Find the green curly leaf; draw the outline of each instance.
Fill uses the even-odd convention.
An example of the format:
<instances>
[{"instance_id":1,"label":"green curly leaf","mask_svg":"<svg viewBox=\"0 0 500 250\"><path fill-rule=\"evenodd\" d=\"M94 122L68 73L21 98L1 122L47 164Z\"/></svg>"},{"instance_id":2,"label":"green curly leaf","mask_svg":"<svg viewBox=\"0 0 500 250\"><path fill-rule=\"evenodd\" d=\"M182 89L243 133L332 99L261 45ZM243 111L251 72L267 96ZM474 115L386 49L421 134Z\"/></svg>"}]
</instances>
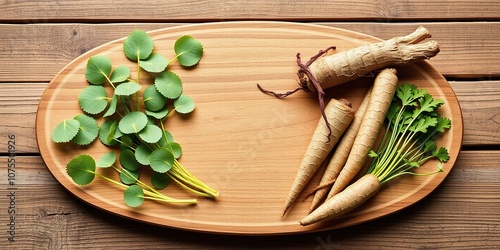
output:
<instances>
[{"instance_id":1,"label":"green curly leaf","mask_svg":"<svg viewBox=\"0 0 500 250\"><path fill-rule=\"evenodd\" d=\"M110 102L109 106L107 110L103 116L104 117L108 117L113 115L116 111L118 100L118 99L117 95L113 95Z\"/></svg>"},{"instance_id":2,"label":"green curly leaf","mask_svg":"<svg viewBox=\"0 0 500 250\"><path fill-rule=\"evenodd\" d=\"M134 94L140 90L141 89L141 85L137 83L132 81L127 81L129 82L125 82L118 85L115 90L115 95L124 96L128 96Z\"/></svg>"},{"instance_id":3,"label":"green curly leaf","mask_svg":"<svg viewBox=\"0 0 500 250\"><path fill-rule=\"evenodd\" d=\"M167 98L166 98L158 91L154 85L149 85L151 86L146 87L143 94L143 101L147 110L153 111L157 111L162 109L165 105L167 102Z\"/></svg>"},{"instance_id":4,"label":"green curly leaf","mask_svg":"<svg viewBox=\"0 0 500 250\"><path fill-rule=\"evenodd\" d=\"M159 141L162 137L162 131L158 126L151 124L147 124L144 129L141 130L138 135L144 141L148 143L155 143Z\"/></svg>"},{"instance_id":5,"label":"green curly leaf","mask_svg":"<svg viewBox=\"0 0 500 250\"><path fill-rule=\"evenodd\" d=\"M67 163L66 170L68 174L73 180L76 183L80 185L86 185L92 182L95 176L95 168L96 168L94 159L90 155L83 154L74 158Z\"/></svg>"},{"instance_id":6,"label":"green curly leaf","mask_svg":"<svg viewBox=\"0 0 500 250\"><path fill-rule=\"evenodd\" d=\"M157 90L165 97L170 99L174 99L178 98L181 94L183 90L182 83L181 79L174 73L170 71L166 71L159 74L155 80L155 85Z\"/></svg>"},{"instance_id":7,"label":"green curly leaf","mask_svg":"<svg viewBox=\"0 0 500 250\"><path fill-rule=\"evenodd\" d=\"M147 110L145 112L147 116L153 117L159 120L160 120L164 118L168 115L169 112L168 107L164 107L163 109L157 111L153 111Z\"/></svg>"},{"instance_id":8,"label":"green curly leaf","mask_svg":"<svg viewBox=\"0 0 500 250\"><path fill-rule=\"evenodd\" d=\"M174 105L176 112L183 114L186 114L192 112L195 108L195 104L193 100L188 96L183 94L183 95L180 96L174 101Z\"/></svg>"},{"instance_id":9,"label":"green curly leaf","mask_svg":"<svg viewBox=\"0 0 500 250\"><path fill-rule=\"evenodd\" d=\"M144 60L150 56L153 50L154 46L154 42L152 38L145 32L141 30L136 30L131 32L125 40L123 44L123 49L126 57L133 61Z\"/></svg>"},{"instance_id":10,"label":"green curly leaf","mask_svg":"<svg viewBox=\"0 0 500 250\"><path fill-rule=\"evenodd\" d=\"M179 143L175 142L171 142L169 143L170 149L171 149L173 154L176 159L180 158L182 154L182 149Z\"/></svg>"},{"instance_id":11,"label":"green curly leaf","mask_svg":"<svg viewBox=\"0 0 500 250\"><path fill-rule=\"evenodd\" d=\"M141 205L143 203L144 199L144 192L142 188L140 186L136 185L132 185L127 188L124 193L124 199L126 204L131 207L137 207Z\"/></svg>"},{"instance_id":12,"label":"green curly leaf","mask_svg":"<svg viewBox=\"0 0 500 250\"><path fill-rule=\"evenodd\" d=\"M129 149L123 149L120 154L119 159L121 165L128 170L133 171L139 169L140 165L135 158L135 155L133 151Z\"/></svg>"},{"instance_id":13,"label":"green curly leaf","mask_svg":"<svg viewBox=\"0 0 500 250\"><path fill-rule=\"evenodd\" d=\"M104 111L108 104L108 99L106 89L102 86L96 86L92 85L85 88L80 94L78 98L79 105L86 113L94 115Z\"/></svg>"},{"instance_id":14,"label":"green curly leaf","mask_svg":"<svg viewBox=\"0 0 500 250\"><path fill-rule=\"evenodd\" d=\"M97 121L93 118L84 114L80 114L76 116L75 115L74 119L80 122L79 130L77 134L73 139L73 143L74 142L79 145L87 145L94 141L97 137L98 136L99 128Z\"/></svg>"},{"instance_id":15,"label":"green curly leaf","mask_svg":"<svg viewBox=\"0 0 500 250\"><path fill-rule=\"evenodd\" d=\"M121 130L120 132L118 128L117 130L118 123L116 121L108 119L104 121L101 125L99 129L99 135L98 135L100 140L104 145L111 146L116 145L118 142L114 139L121 137Z\"/></svg>"},{"instance_id":16,"label":"green curly leaf","mask_svg":"<svg viewBox=\"0 0 500 250\"><path fill-rule=\"evenodd\" d=\"M152 176L151 177L151 183L156 189L160 190L165 188L169 185L170 181L170 180L169 176L165 173L163 173L153 172Z\"/></svg>"},{"instance_id":17,"label":"green curly leaf","mask_svg":"<svg viewBox=\"0 0 500 250\"><path fill-rule=\"evenodd\" d=\"M111 71L112 67L112 63L110 59L106 56L102 55L91 56L89 59L88 58L85 74L86 79L92 84L97 85L101 85L106 82Z\"/></svg>"},{"instance_id":18,"label":"green curly leaf","mask_svg":"<svg viewBox=\"0 0 500 250\"><path fill-rule=\"evenodd\" d=\"M153 170L160 173L164 173L170 170L174 163L175 158L171 151L169 149L162 147L163 148L158 148L153 151L150 157L150 165Z\"/></svg>"},{"instance_id":19,"label":"green curly leaf","mask_svg":"<svg viewBox=\"0 0 500 250\"><path fill-rule=\"evenodd\" d=\"M148 121L147 117L144 112L134 111L124 116L119 122L118 126L121 132L125 134L130 134L137 133L143 129L147 125Z\"/></svg>"},{"instance_id":20,"label":"green curly leaf","mask_svg":"<svg viewBox=\"0 0 500 250\"><path fill-rule=\"evenodd\" d=\"M135 151L135 158L140 164L145 165L150 165L150 156L152 152L152 151L146 144L142 144L138 146Z\"/></svg>"},{"instance_id":21,"label":"green curly leaf","mask_svg":"<svg viewBox=\"0 0 500 250\"><path fill-rule=\"evenodd\" d=\"M161 55L156 53L152 53L147 59L139 61L139 66L146 71L152 73L158 73L164 71L168 65L168 61L165 57Z\"/></svg>"},{"instance_id":22,"label":"green curly leaf","mask_svg":"<svg viewBox=\"0 0 500 250\"><path fill-rule=\"evenodd\" d=\"M136 183L140 176L140 171L138 170L130 171L132 170L122 169L120 172L119 176L122 183L129 185Z\"/></svg>"},{"instance_id":23,"label":"green curly leaf","mask_svg":"<svg viewBox=\"0 0 500 250\"><path fill-rule=\"evenodd\" d=\"M119 66L113 71L110 77L110 81L113 83L118 83L126 81L130 76L130 69L126 66Z\"/></svg>"},{"instance_id":24,"label":"green curly leaf","mask_svg":"<svg viewBox=\"0 0 500 250\"><path fill-rule=\"evenodd\" d=\"M176 40L174 46L174 50L177 55L177 59L182 66L190 67L196 65L200 60L203 54L203 47L201 43L195 39L190 36L183 36Z\"/></svg>"},{"instance_id":25,"label":"green curly leaf","mask_svg":"<svg viewBox=\"0 0 500 250\"><path fill-rule=\"evenodd\" d=\"M116 153L113 151L111 151L101 156L101 158L97 161L96 166L100 168L107 168L113 165L116 161Z\"/></svg>"},{"instance_id":26,"label":"green curly leaf","mask_svg":"<svg viewBox=\"0 0 500 250\"><path fill-rule=\"evenodd\" d=\"M65 143L70 141L78 134L80 123L78 120L72 119L65 119L57 125L56 126L51 134L51 138L54 142L59 143Z\"/></svg>"}]
</instances>

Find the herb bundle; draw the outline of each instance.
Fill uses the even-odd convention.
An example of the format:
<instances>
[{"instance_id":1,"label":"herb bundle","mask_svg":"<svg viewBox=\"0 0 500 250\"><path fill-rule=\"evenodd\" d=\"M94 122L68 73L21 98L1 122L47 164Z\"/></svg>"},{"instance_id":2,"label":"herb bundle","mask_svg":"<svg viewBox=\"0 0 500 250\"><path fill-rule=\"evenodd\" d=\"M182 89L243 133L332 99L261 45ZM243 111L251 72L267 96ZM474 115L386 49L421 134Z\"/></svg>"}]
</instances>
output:
<instances>
[{"instance_id":1,"label":"herb bundle","mask_svg":"<svg viewBox=\"0 0 500 250\"><path fill-rule=\"evenodd\" d=\"M88 145L98 138L106 146L119 148L119 156L113 150L105 154L96 162L90 155L82 154L72 159L67 165L67 174L79 185L90 184L96 175L125 189L124 198L127 205L134 207L141 205L145 198L175 204L195 204L197 199L175 199L160 193L157 189L163 189L172 181L197 195L214 198L218 197L218 192L199 180L185 169L178 160L183 152L179 143L175 142L171 133L165 129L165 121L172 113L187 114L195 110L195 102L183 92L182 82L178 75L168 69L170 64L176 61L184 67L191 67L198 64L203 54L202 43L189 36L182 36L174 43L175 58L168 60L162 55L154 52L154 40L143 30L135 30L123 41L123 51L126 57L137 64L137 75L132 79L130 67L124 66L113 67L111 59L104 55L96 55L89 58L85 72L85 76L90 85L83 89L78 98L79 104L84 113L62 121L54 129L51 135L52 140L57 143L73 142L79 145ZM149 166L153 171L151 179L152 187L139 180L141 166ZM120 182L98 173L95 167L102 168L111 167L120 174ZM154 83L141 84L141 73L154 75ZM99 125L95 117L103 112L103 122ZM109 85L113 90L112 97L108 96L105 85ZM121 168L117 166L117 158Z\"/></svg>"}]
</instances>

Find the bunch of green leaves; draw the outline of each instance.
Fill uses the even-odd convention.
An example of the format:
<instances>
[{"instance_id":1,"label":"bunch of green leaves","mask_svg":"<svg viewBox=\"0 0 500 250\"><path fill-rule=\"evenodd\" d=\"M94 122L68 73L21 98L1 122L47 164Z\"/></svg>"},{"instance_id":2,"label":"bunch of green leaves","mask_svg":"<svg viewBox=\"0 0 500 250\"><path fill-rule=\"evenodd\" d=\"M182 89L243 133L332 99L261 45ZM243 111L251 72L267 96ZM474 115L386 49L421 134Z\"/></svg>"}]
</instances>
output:
<instances>
[{"instance_id":1,"label":"bunch of green leaves","mask_svg":"<svg viewBox=\"0 0 500 250\"><path fill-rule=\"evenodd\" d=\"M59 143L73 142L80 145L87 145L91 143L97 138L104 144L111 147L118 146L120 154L118 158L123 170L120 170L120 177L123 184L130 185L136 185L141 167L148 166L154 171L151 182L158 189L164 188L172 180L188 190L200 195L210 197L216 197L218 192L206 185L191 174L177 161L183 152L179 143L175 142L170 132L166 130L164 124L166 119L175 113L184 114L191 113L195 108L194 102L188 95L184 94L182 82L179 76L168 68L170 64L177 61L184 67L192 67L199 62L203 54L203 48L200 42L189 36L183 36L176 40L174 45L175 57L169 61L161 54L155 52L153 39L145 32L141 30L137 30L130 33L123 43L123 51L126 57L137 64L135 79L131 78L131 69L126 66L113 67L111 59L105 55L96 55L89 58L85 72L86 79L90 85L83 89L78 98L79 104L84 113L78 115L71 119L66 119L58 124L52 132L52 138L54 142ZM147 73L154 81L150 83L144 83L140 73ZM103 121L99 127L95 117L102 114ZM112 95L108 96L107 85L112 91ZM69 174L74 180L79 177Z\"/></svg>"},{"instance_id":2,"label":"bunch of green leaves","mask_svg":"<svg viewBox=\"0 0 500 250\"><path fill-rule=\"evenodd\" d=\"M404 83L398 87L396 94L387 113L387 127L381 142L376 152L372 150L369 155L374 158L368 171L378 177L382 184L396 177L407 174L416 175L425 175L437 173L442 171L442 163L449 160L448 150L444 147L437 147L436 140L440 134L451 127L451 122L448 118L440 116L437 110L445 102L439 99L435 99L424 89L419 89L414 85ZM438 159L438 169L436 172L421 174L417 174L413 170L420 167L424 163L431 159Z\"/></svg>"},{"instance_id":3,"label":"bunch of green leaves","mask_svg":"<svg viewBox=\"0 0 500 250\"><path fill-rule=\"evenodd\" d=\"M97 163L95 161L91 156L84 154L79 155L69 161L67 165L67 172L78 185L86 185L92 182L95 176L99 177L109 182L117 185L125 189L124 198L126 204L131 207L136 207L141 205L145 199L155 200L172 204L180 204L189 205L198 203L196 199L178 199L172 198L161 193L156 189L146 184L138 179L138 175L124 168L115 167L116 155L113 151L102 156ZM95 167L106 168L110 167L119 173L121 182L116 181L97 172ZM162 177L153 175L153 179L157 179Z\"/></svg>"}]
</instances>

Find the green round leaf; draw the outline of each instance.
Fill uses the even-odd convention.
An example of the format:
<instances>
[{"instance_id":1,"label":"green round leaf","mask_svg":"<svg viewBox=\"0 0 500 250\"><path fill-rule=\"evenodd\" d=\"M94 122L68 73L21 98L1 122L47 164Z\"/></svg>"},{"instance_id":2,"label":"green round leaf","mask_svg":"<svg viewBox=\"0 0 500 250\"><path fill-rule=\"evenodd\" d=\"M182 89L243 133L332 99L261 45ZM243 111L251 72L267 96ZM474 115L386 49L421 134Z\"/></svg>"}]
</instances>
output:
<instances>
[{"instance_id":1,"label":"green round leaf","mask_svg":"<svg viewBox=\"0 0 500 250\"><path fill-rule=\"evenodd\" d=\"M150 165L150 156L152 152L152 151L146 144L142 144L138 146L135 151L135 159L141 164L146 165Z\"/></svg>"},{"instance_id":2,"label":"green round leaf","mask_svg":"<svg viewBox=\"0 0 500 250\"><path fill-rule=\"evenodd\" d=\"M194 102L189 96L185 95L180 95L179 98L174 101L174 105L175 109L178 113L185 114L192 112L195 108L195 104Z\"/></svg>"},{"instance_id":3,"label":"green round leaf","mask_svg":"<svg viewBox=\"0 0 500 250\"><path fill-rule=\"evenodd\" d=\"M101 158L97 161L96 166L102 168L107 168L111 166L115 163L116 159L116 153L113 151L111 151L101 156Z\"/></svg>"},{"instance_id":4,"label":"green round leaf","mask_svg":"<svg viewBox=\"0 0 500 250\"><path fill-rule=\"evenodd\" d=\"M102 86L96 86L92 85L85 88L79 95L78 100L80 107L86 112L93 115L97 114L103 111L106 107L108 103L108 99L106 89Z\"/></svg>"},{"instance_id":5,"label":"green round leaf","mask_svg":"<svg viewBox=\"0 0 500 250\"><path fill-rule=\"evenodd\" d=\"M118 138L121 136L121 132L117 129L118 124L116 121L108 119L104 121L101 125L99 129L99 135L98 135L100 140L104 145L111 146L116 145L118 142L113 138Z\"/></svg>"},{"instance_id":6,"label":"green round leaf","mask_svg":"<svg viewBox=\"0 0 500 250\"><path fill-rule=\"evenodd\" d=\"M180 64L188 67L193 66L198 63L201 58L203 54L203 47L201 43L195 39L190 36L182 36L175 42L174 46L174 50L178 57L177 58Z\"/></svg>"},{"instance_id":7,"label":"green round leaf","mask_svg":"<svg viewBox=\"0 0 500 250\"><path fill-rule=\"evenodd\" d=\"M121 182L127 185L133 184L136 183L140 176L140 172L139 170L131 171L124 169L122 169L119 175Z\"/></svg>"},{"instance_id":8,"label":"green round leaf","mask_svg":"<svg viewBox=\"0 0 500 250\"><path fill-rule=\"evenodd\" d=\"M126 96L128 96L134 94L140 90L141 89L141 85L137 83L130 81L119 84L115 89L115 95Z\"/></svg>"},{"instance_id":9,"label":"green round leaf","mask_svg":"<svg viewBox=\"0 0 500 250\"><path fill-rule=\"evenodd\" d=\"M130 76L130 69L126 66L120 66L116 68L115 68L110 77L110 81L113 83L118 83L126 81Z\"/></svg>"},{"instance_id":10,"label":"green round leaf","mask_svg":"<svg viewBox=\"0 0 500 250\"><path fill-rule=\"evenodd\" d=\"M120 139L120 149L122 150L129 149L133 147L134 141L129 135L123 135Z\"/></svg>"},{"instance_id":11,"label":"green round leaf","mask_svg":"<svg viewBox=\"0 0 500 250\"><path fill-rule=\"evenodd\" d=\"M162 130L157 126L152 124L148 124L145 128L140 131L138 135L144 141L148 143L155 143L159 141L162 137Z\"/></svg>"},{"instance_id":12,"label":"green round leaf","mask_svg":"<svg viewBox=\"0 0 500 250\"><path fill-rule=\"evenodd\" d=\"M163 131L163 136L162 138L158 143L160 147L166 147L168 144L169 143L174 141L172 134L168 131Z\"/></svg>"},{"instance_id":13,"label":"green round leaf","mask_svg":"<svg viewBox=\"0 0 500 250\"><path fill-rule=\"evenodd\" d=\"M71 141L78 133L79 129L80 123L78 120L70 119L65 119L57 125L56 126L51 134L51 137L54 142L59 143L63 143Z\"/></svg>"},{"instance_id":14,"label":"green round leaf","mask_svg":"<svg viewBox=\"0 0 500 250\"><path fill-rule=\"evenodd\" d=\"M168 61L165 57L161 55L156 53L152 53L148 58L144 60L140 60L139 64L141 68L148 72L154 73L158 73L164 71L168 65Z\"/></svg>"},{"instance_id":15,"label":"green round leaf","mask_svg":"<svg viewBox=\"0 0 500 250\"><path fill-rule=\"evenodd\" d=\"M141 30L136 30L131 32L125 40L123 44L123 49L125 54L127 58L134 61L143 60L149 57L152 52L154 47L154 43L152 38L145 32Z\"/></svg>"},{"instance_id":16,"label":"green round leaf","mask_svg":"<svg viewBox=\"0 0 500 250\"><path fill-rule=\"evenodd\" d=\"M179 143L175 142L171 142L170 141L169 146L173 154L176 159L180 158L182 154L182 149Z\"/></svg>"},{"instance_id":17,"label":"green round leaf","mask_svg":"<svg viewBox=\"0 0 500 250\"><path fill-rule=\"evenodd\" d=\"M151 177L151 183L153 186L154 187L159 190L163 189L169 185L170 181L170 179L166 173L162 173L154 172L153 173Z\"/></svg>"},{"instance_id":18,"label":"green round leaf","mask_svg":"<svg viewBox=\"0 0 500 250\"><path fill-rule=\"evenodd\" d=\"M139 162L135 159L135 155L133 151L129 149L125 149L120 152L119 160L121 165L128 170L133 171L137 170L140 166Z\"/></svg>"},{"instance_id":19,"label":"green round leaf","mask_svg":"<svg viewBox=\"0 0 500 250\"><path fill-rule=\"evenodd\" d=\"M146 115L157 119L160 120L164 118L168 115L169 112L168 107L164 107L164 108L157 111L153 111L147 110L145 111Z\"/></svg>"},{"instance_id":20,"label":"green round leaf","mask_svg":"<svg viewBox=\"0 0 500 250\"><path fill-rule=\"evenodd\" d=\"M136 185L132 185L125 190L124 195L124 199L126 204L131 207L137 207L141 205L143 203L144 199L144 192L142 188L140 186Z\"/></svg>"},{"instance_id":21,"label":"green round leaf","mask_svg":"<svg viewBox=\"0 0 500 250\"><path fill-rule=\"evenodd\" d=\"M167 102L167 98L166 98L159 92L158 91L154 85L151 85L146 88L145 89L143 95L143 101L147 110L153 111L157 111L163 108Z\"/></svg>"},{"instance_id":22,"label":"green round leaf","mask_svg":"<svg viewBox=\"0 0 500 250\"><path fill-rule=\"evenodd\" d=\"M111 60L106 56L102 55L95 55L97 56L92 56L87 62L86 70L85 74L86 78L91 84L100 85L104 83L107 79L107 77L110 73L111 72L112 64Z\"/></svg>"},{"instance_id":23,"label":"green round leaf","mask_svg":"<svg viewBox=\"0 0 500 250\"><path fill-rule=\"evenodd\" d=\"M103 116L104 117L108 117L114 114L116 111L118 99L117 95L113 95L109 105L108 109Z\"/></svg>"},{"instance_id":24,"label":"green round leaf","mask_svg":"<svg viewBox=\"0 0 500 250\"><path fill-rule=\"evenodd\" d=\"M166 71L159 74L155 80L155 85L158 91L165 97L171 99L175 99L181 95L183 89L181 79L174 73L170 71Z\"/></svg>"},{"instance_id":25,"label":"green round leaf","mask_svg":"<svg viewBox=\"0 0 500 250\"><path fill-rule=\"evenodd\" d=\"M137 133L143 129L147 125L148 121L146 114L142 112L136 111L129 113L122 118L119 122L118 126L121 132L125 134L128 134Z\"/></svg>"},{"instance_id":26,"label":"green round leaf","mask_svg":"<svg viewBox=\"0 0 500 250\"><path fill-rule=\"evenodd\" d=\"M95 173L95 162L92 157L88 155L83 154L74 158L67 163L66 170L68 174L73 180L76 183L80 185L86 185L90 183L94 179Z\"/></svg>"},{"instance_id":27,"label":"green round leaf","mask_svg":"<svg viewBox=\"0 0 500 250\"><path fill-rule=\"evenodd\" d=\"M150 157L150 165L153 170L160 173L164 173L170 170L173 164L175 159L173 155L169 149L162 147L163 148L158 148L153 151Z\"/></svg>"},{"instance_id":28,"label":"green round leaf","mask_svg":"<svg viewBox=\"0 0 500 250\"><path fill-rule=\"evenodd\" d=\"M75 115L74 119L80 122L79 130L77 134L73 139L74 142L79 145L87 145L94 141L97 137L98 136L99 128L97 121L93 118L84 114L80 114L76 116Z\"/></svg>"}]
</instances>

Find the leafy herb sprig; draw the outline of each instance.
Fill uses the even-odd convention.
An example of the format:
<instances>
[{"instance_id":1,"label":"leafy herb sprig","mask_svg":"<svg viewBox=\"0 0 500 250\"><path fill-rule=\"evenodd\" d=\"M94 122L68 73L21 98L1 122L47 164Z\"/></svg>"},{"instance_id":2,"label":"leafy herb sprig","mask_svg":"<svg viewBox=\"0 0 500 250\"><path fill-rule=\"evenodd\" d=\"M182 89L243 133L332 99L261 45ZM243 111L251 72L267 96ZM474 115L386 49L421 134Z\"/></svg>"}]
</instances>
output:
<instances>
[{"instance_id":1,"label":"leafy herb sprig","mask_svg":"<svg viewBox=\"0 0 500 250\"><path fill-rule=\"evenodd\" d=\"M445 147L437 147L436 140L440 134L451 127L451 120L438 114L437 109L445 102L439 99L435 99L424 89L418 89L417 86L406 83L399 86L394 99L387 113L387 127L381 143L376 151L372 150L369 155L374 158L367 172L376 175L382 184L402 175L425 175L432 174L443 171L442 167L442 163L448 161L450 157L448 151ZM438 171L420 174L411 170L418 168L424 163L431 159L438 159Z\"/></svg>"},{"instance_id":2,"label":"leafy herb sprig","mask_svg":"<svg viewBox=\"0 0 500 250\"><path fill-rule=\"evenodd\" d=\"M85 74L86 79L90 84L79 94L78 101L84 113L62 121L54 129L51 136L53 141L57 143L73 142L79 145L88 145L98 138L104 144L111 147L117 145L120 153L118 157L121 168L114 166L117 156L111 152L99 159L97 165L103 167L113 167L120 175L121 183L95 172L96 161L90 156L83 154L72 159L67 166L67 172L77 184L85 185L91 182L95 175L126 189L124 196L126 204L133 207L140 205L144 199L150 199L179 204L196 204L196 199L179 200L168 197L155 190L166 187L171 180L197 195L214 198L218 196L218 192L199 180L185 169L178 160L182 154L182 149L179 143L175 142L171 133L165 129L165 120L174 113L187 114L195 110L195 103L188 95L184 94L181 78L168 68L175 60L185 67L191 67L198 64L203 54L203 48L200 42L189 36L181 36L174 44L175 57L169 60L154 51L154 40L143 30L135 30L128 35L123 44L123 51L126 57L137 64L135 80L131 76L131 69L126 66L113 67L111 59L104 55L95 55L88 59ZM155 189L138 180L141 166L150 166L153 171L151 182ZM154 76L154 83L143 83L141 72ZM99 125L94 117L104 112L104 121ZM112 97L108 96L105 85L109 85L113 90Z\"/></svg>"}]
</instances>

